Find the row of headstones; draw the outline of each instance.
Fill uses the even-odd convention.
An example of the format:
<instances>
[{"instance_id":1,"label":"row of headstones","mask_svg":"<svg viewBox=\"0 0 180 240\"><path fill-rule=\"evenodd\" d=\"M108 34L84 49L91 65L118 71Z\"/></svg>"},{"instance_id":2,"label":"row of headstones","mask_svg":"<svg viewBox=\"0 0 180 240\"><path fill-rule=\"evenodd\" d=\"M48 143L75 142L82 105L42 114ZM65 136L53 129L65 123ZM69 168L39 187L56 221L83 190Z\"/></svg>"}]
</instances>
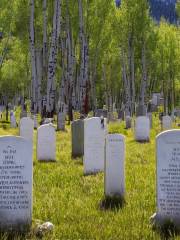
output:
<instances>
[{"instance_id":1,"label":"row of headstones","mask_svg":"<svg viewBox=\"0 0 180 240\"><path fill-rule=\"evenodd\" d=\"M61 130L64 131L65 129L65 123L66 117L65 113L61 112L59 112L57 118L57 130ZM17 127L17 123L16 119L15 114L12 110L10 113L10 122L11 128L15 128ZM38 128L38 124L37 115L35 115L33 116L34 122L34 129L37 129ZM20 115L20 119L27 117L28 117L28 115L26 111L22 111ZM52 123L52 119L48 118L47 118L43 120L42 124Z\"/></svg>"},{"instance_id":2,"label":"row of headstones","mask_svg":"<svg viewBox=\"0 0 180 240\"><path fill-rule=\"evenodd\" d=\"M75 157L83 155L84 174L94 174L100 171L104 171L105 193L106 196L119 196L124 197L125 189L124 164L125 166L125 139L123 135L119 134L107 134L107 129L102 124L100 118L93 118L91 119L85 119L83 124L82 120L75 121L72 125L72 155ZM171 220L179 228L180 216L180 186L179 182L180 178L180 130L174 130L165 131L158 135L156 139L157 172L157 213L152 216L152 220L158 225L162 225Z\"/></svg>"},{"instance_id":3,"label":"row of headstones","mask_svg":"<svg viewBox=\"0 0 180 240\"><path fill-rule=\"evenodd\" d=\"M18 229L31 224L32 214L32 134L30 139L27 131L24 137L7 136L0 138L0 167L1 171L0 178L0 190L1 194L0 207L0 212L1 216L0 223L1 227ZM106 124L99 118L89 119L84 121L84 170L85 174L96 173L105 169L105 191L106 195L119 194L124 194L124 174L125 148L124 137L119 134L107 134ZM156 220L163 222L168 219L179 220L180 216L180 201L178 200L180 195L179 177L180 167L180 130L172 130L160 134L157 138L157 201L158 213L155 217ZM38 142L46 148L53 143L51 135L53 127L50 125L44 125L39 128L39 134L43 136L46 140L50 139L46 144ZM23 121L20 125L23 132ZM106 151L103 150L106 145ZM45 134L43 129L46 129ZM30 129L33 131L33 127ZM47 127L50 131L47 131Z\"/></svg>"}]
</instances>

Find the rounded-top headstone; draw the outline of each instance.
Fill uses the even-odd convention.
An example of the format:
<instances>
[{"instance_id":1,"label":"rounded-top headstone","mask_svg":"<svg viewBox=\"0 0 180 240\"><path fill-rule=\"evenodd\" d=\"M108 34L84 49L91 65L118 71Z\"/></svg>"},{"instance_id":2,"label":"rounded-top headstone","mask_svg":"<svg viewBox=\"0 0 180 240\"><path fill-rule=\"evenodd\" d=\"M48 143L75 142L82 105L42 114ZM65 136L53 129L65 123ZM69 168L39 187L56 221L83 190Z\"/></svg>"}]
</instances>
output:
<instances>
[{"instance_id":1,"label":"rounded-top headstone","mask_svg":"<svg viewBox=\"0 0 180 240\"><path fill-rule=\"evenodd\" d=\"M26 138L24 139L28 139L32 141L33 141L33 134L34 124L33 120L29 117L23 117L25 118L21 118L20 121L20 136Z\"/></svg>"},{"instance_id":2,"label":"rounded-top headstone","mask_svg":"<svg viewBox=\"0 0 180 240\"><path fill-rule=\"evenodd\" d=\"M56 157L56 134L54 126L51 124L47 124L40 126L37 131L37 159L40 161L55 161Z\"/></svg>"},{"instance_id":3,"label":"rounded-top headstone","mask_svg":"<svg viewBox=\"0 0 180 240\"><path fill-rule=\"evenodd\" d=\"M135 124L135 137L136 141L143 142L148 142L150 139L150 122L149 118L144 116L139 116L141 117L137 117Z\"/></svg>"}]
</instances>

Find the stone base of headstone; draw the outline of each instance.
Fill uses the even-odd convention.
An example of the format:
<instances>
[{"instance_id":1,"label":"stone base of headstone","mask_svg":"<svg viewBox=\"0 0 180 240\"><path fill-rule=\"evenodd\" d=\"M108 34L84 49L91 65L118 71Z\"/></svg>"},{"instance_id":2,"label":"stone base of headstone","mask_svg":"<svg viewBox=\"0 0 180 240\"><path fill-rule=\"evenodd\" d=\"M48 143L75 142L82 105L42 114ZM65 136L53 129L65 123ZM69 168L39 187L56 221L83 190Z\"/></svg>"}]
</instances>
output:
<instances>
[{"instance_id":1,"label":"stone base of headstone","mask_svg":"<svg viewBox=\"0 0 180 240\"><path fill-rule=\"evenodd\" d=\"M163 230L166 228L166 230L169 226L171 229L172 230L173 229L179 232L180 232L180 217L175 218L175 217L162 216L162 215L158 213L154 213L150 218L150 222L154 229Z\"/></svg>"}]
</instances>

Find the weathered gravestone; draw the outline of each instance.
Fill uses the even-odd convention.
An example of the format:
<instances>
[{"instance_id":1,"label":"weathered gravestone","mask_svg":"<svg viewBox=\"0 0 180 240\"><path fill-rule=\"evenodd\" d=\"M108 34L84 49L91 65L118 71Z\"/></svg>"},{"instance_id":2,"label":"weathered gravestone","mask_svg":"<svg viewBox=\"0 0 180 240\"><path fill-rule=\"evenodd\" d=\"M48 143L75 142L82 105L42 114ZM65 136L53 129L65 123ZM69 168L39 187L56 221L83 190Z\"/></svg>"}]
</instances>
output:
<instances>
[{"instance_id":1,"label":"weathered gravestone","mask_svg":"<svg viewBox=\"0 0 180 240\"><path fill-rule=\"evenodd\" d=\"M132 120L130 116L125 116L125 127L126 129L130 129L132 124Z\"/></svg>"},{"instance_id":2,"label":"weathered gravestone","mask_svg":"<svg viewBox=\"0 0 180 240\"><path fill-rule=\"evenodd\" d=\"M136 141L143 142L148 142L150 139L150 122L148 117L142 116L141 117L137 117L135 124L135 137Z\"/></svg>"},{"instance_id":3,"label":"weathered gravestone","mask_svg":"<svg viewBox=\"0 0 180 240\"><path fill-rule=\"evenodd\" d=\"M57 124L57 130L60 130L65 131L65 124L66 114L64 112L60 112L58 113Z\"/></svg>"},{"instance_id":4,"label":"weathered gravestone","mask_svg":"<svg viewBox=\"0 0 180 240\"><path fill-rule=\"evenodd\" d=\"M106 138L106 145L105 166L105 195L108 196L119 196L123 197L125 192L125 185L124 172L125 166L124 168L125 156L125 138L123 135L119 134L108 134Z\"/></svg>"},{"instance_id":5,"label":"weathered gravestone","mask_svg":"<svg viewBox=\"0 0 180 240\"><path fill-rule=\"evenodd\" d=\"M72 144L72 157L79 157L83 156L84 152L84 124L83 120L75 120L77 121L73 121L71 125Z\"/></svg>"},{"instance_id":6,"label":"weathered gravestone","mask_svg":"<svg viewBox=\"0 0 180 240\"><path fill-rule=\"evenodd\" d=\"M153 223L158 226L162 226L167 223L173 223L180 230L180 130L170 130L162 133L157 136L156 141L156 154L157 162L156 166L157 168L156 172L157 176L156 178L157 184L157 200L156 198L157 206L157 213L153 215L151 219Z\"/></svg>"},{"instance_id":7,"label":"weathered gravestone","mask_svg":"<svg viewBox=\"0 0 180 240\"><path fill-rule=\"evenodd\" d=\"M16 128L17 127L15 115L13 111L11 111L10 114L10 124L11 128Z\"/></svg>"},{"instance_id":8,"label":"weathered gravestone","mask_svg":"<svg viewBox=\"0 0 180 240\"><path fill-rule=\"evenodd\" d=\"M37 131L37 159L40 161L55 161L56 157L56 136L55 129L52 124L47 124L40 126Z\"/></svg>"},{"instance_id":9,"label":"weathered gravestone","mask_svg":"<svg viewBox=\"0 0 180 240\"><path fill-rule=\"evenodd\" d=\"M23 138L19 137L11 136L0 137L0 217L0 226L1 230L11 230L20 231L25 229L31 224L32 216L32 142Z\"/></svg>"},{"instance_id":10,"label":"weathered gravestone","mask_svg":"<svg viewBox=\"0 0 180 240\"><path fill-rule=\"evenodd\" d=\"M146 105L138 105L136 108L136 117L142 116L146 116L147 114L147 109Z\"/></svg>"},{"instance_id":11,"label":"weathered gravestone","mask_svg":"<svg viewBox=\"0 0 180 240\"><path fill-rule=\"evenodd\" d=\"M163 116L162 119L162 128L163 130L167 130L172 128L172 120L170 116Z\"/></svg>"},{"instance_id":12,"label":"weathered gravestone","mask_svg":"<svg viewBox=\"0 0 180 240\"><path fill-rule=\"evenodd\" d=\"M20 136L30 140L33 142L33 136L34 122L30 117L26 117L21 119L20 120L20 126L19 130L20 132Z\"/></svg>"},{"instance_id":13,"label":"weathered gravestone","mask_svg":"<svg viewBox=\"0 0 180 240\"><path fill-rule=\"evenodd\" d=\"M105 134L106 128L104 124L101 119L97 117L92 117L94 118L85 119L84 122L84 173L87 174L93 174L104 170L104 161L105 141Z\"/></svg>"}]
</instances>

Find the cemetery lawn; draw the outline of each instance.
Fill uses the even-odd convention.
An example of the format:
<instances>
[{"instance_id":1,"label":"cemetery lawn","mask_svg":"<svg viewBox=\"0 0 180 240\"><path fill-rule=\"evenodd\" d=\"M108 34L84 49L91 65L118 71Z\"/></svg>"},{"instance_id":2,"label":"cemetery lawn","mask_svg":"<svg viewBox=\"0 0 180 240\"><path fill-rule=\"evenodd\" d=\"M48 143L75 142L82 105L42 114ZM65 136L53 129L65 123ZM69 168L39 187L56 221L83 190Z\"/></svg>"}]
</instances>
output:
<instances>
[{"instance_id":1,"label":"cemetery lawn","mask_svg":"<svg viewBox=\"0 0 180 240\"><path fill-rule=\"evenodd\" d=\"M106 209L101 208L101 202L104 198L104 186L103 173L92 176L83 176L83 170L82 159L71 160L71 145L70 126L66 126L67 132L57 132L57 163L39 163L36 158L36 130L34 136L34 150L33 203L33 221L32 230L24 236L15 236L11 239L37 239L35 235L35 226L39 223L49 221L53 223L55 227L53 232L46 235L42 239L55 240L61 239L66 240L74 240L78 239L87 240L100 239L104 240L108 239L116 240L120 239L124 240L139 239L161 239L160 235L152 230L149 219L152 214L156 211L156 205L155 201L156 193L155 181L156 173L155 148L155 137L160 131L157 121L151 133L151 139L150 143L141 144L134 141L132 130L125 130L123 124L115 123L109 125L109 131L115 133L123 133L126 137L126 162L125 166L126 174L126 191L125 204L122 208ZM18 129L9 129L9 124L5 123L0 123L0 135L18 135ZM0 239L8 239L7 234L1 234ZM176 237L173 239L180 239L180 237Z\"/></svg>"}]
</instances>

